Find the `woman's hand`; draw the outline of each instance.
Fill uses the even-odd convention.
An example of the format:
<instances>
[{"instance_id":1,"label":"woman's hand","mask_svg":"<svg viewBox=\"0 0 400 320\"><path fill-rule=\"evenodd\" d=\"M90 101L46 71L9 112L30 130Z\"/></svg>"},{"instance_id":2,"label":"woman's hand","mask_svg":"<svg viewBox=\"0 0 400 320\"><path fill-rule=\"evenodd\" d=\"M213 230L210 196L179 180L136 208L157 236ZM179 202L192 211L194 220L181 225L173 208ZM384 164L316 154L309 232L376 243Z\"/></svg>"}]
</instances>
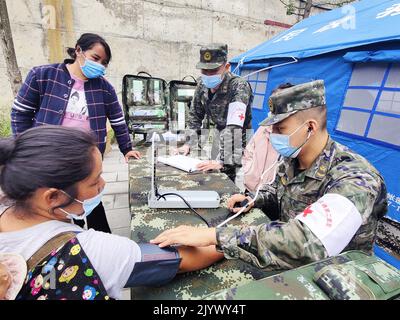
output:
<instances>
[{"instance_id":1,"label":"woman's hand","mask_svg":"<svg viewBox=\"0 0 400 320\"><path fill-rule=\"evenodd\" d=\"M238 212L243 208L239 207L236 208L234 207L236 203L240 203L239 204L246 199L247 199L249 203L253 200L252 199L251 197L247 197L244 195L240 194L236 194L229 198L227 202L227 207L231 212L236 213ZM243 212L245 213L249 211L254 207L254 203L251 203Z\"/></svg>"},{"instance_id":2,"label":"woman's hand","mask_svg":"<svg viewBox=\"0 0 400 320\"><path fill-rule=\"evenodd\" d=\"M205 161L197 165L197 169L204 172L206 171L213 170L219 170L223 168L222 164L220 162L213 160L209 160L211 161Z\"/></svg>"},{"instance_id":3,"label":"woman's hand","mask_svg":"<svg viewBox=\"0 0 400 320\"><path fill-rule=\"evenodd\" d=\"M153 244L158 244L161 248L172 245L178 244L187 246L198 247L204 247L217 244L216 236L216 232L215 228L200 228L188 226L179 226L179 227L163 232L154 239L149 242Z\"/></svg>"},{"instance_id":4,"label":"woman's hand","mask_svg":"<svg viewBox=\"0 0 400 320\"><path fill-rule=\"evenodd\" d=\"M125 155L125 160L127 164L129 162L129 158L133 157L133 158L137 159L141 159L141 153L139 151L133 150L129 152Z\"/></svg>"}]
</instances>

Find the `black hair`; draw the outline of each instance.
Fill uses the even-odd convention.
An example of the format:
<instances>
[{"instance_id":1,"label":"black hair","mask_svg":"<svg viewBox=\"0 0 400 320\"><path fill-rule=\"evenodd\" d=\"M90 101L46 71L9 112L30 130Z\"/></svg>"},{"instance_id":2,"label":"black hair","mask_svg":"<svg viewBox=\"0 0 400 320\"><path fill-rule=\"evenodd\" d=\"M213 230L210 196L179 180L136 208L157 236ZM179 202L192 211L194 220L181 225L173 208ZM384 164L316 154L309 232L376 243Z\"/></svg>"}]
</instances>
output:
<instances>
[{"instance_id":1,"label":"black hair","mask_svg":"<svg viewBox=\"0 0 400 320\"><path fill-rule=\"evenodd\" d=\"M96 34L90 33L86 33L81 35L75 46L75 48L68 48L67 51L68 55L73 59L76 60L76 50L77 50L79 46L82 50L82 51L86 51L92 49L95 45L99 43L100 44L104 47L107 57L107 59L106 64L107 64L111 61L112 57L111 49L107 42L106 43L105 39L100 36Z\"/></svg>"},{"instance_id":2,"label":"black hair","mask_svg":"<svg viewBox=\"0 0 400 320\"><path fill-rule=\"evenodd\" d=\"M77 195L76 184L91 175L93 168L93 151L97 144L91 133L79 129L48 125L30 129L14 138L0 139L0 186L7 200L11 200L18 208L29 208L28 200L38 188L54 188L63 190L75 199ZM74 200L70 200L70 202L61 206L66 206Z\"/></svg>"},{"instance_id":3,"label":"black hair","mask_svg":"<svg viewBox=\"0 0 400 320\"><path fill-rule=\"evenodd\" d=\"M300 121L306 121L309 116L313 117L319 120L320 128L321 131L325 131L327 128L327 110L326 105L320 105L322 106L317 106L309 109L303 110L298 111L295 115Z\"/></svg>"},{"instance_id":4,"label":"black hair","mask_svg":"<svg viewBox=\"0 0 400 320\"><path fill-rule=\"evenodd\" d=\"M311 110L312 113L313 111L315 115L319 116L320 120L320 129L324 131L327 127L326 115L327 111L326 109L326 105L322 105L317 107L305 110L301 110L296 113L295 116L302 120L305 120L304 114L308 114ZM281 90L287 89L295 86L295 85L289 82L280 85L272 91L272 95L273 94Z\"/></svg>"},{"instance_id":5,"label":"black hair","mask_svg":"<svg viewBox=\"0 0 400 320\"><path fill-rule=\"evenodd\" d=\"M276 93L277 91L286 89L290 88L294 86L294 84L287 82L289 83L285 83L280 85L272 91L272 94Z\"/></svg>"}]
</instances>

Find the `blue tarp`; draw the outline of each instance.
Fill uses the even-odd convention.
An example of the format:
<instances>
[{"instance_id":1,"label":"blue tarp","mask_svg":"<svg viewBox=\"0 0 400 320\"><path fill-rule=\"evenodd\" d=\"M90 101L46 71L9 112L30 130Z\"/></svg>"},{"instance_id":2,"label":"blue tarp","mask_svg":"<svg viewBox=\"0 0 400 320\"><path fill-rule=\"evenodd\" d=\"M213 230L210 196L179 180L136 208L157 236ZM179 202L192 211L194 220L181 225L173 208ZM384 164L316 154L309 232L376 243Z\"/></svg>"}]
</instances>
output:
<instances>
[{"instance_id":1,"label":"blue tarp","mask_svg":"<svg viewBox=\"0 0 400 320\"><path fill-rule=\"evenodd\" d=\"M368 44L400 39L399 27L400 23L400 0L365 0L344 7L311 17L297 24L285 32L237 57L232 59L231 63L237 63L244 57L244 62L275 58L290 57L305 58Z\"/></svg>"},{"instance_id":2,"label":"blue tarp","mask_svg":"<svg viewBox=\"0 0 400 320\"><path fill-rule=\"evenodd\" d=\"M269 114L268 99L273 89L283 83L289 82L296 84L321 79L325 80L328 111L328 130L334 139L366 157L384 176L390 198L388 218L400 222L400 160L400 147L390 146L368 139L344 134L336 129L342 109L355 63L378 62L400 62L400 33L398 27L400 23L400 0L364 0L353 5L327 12L302 21L285 32L266 42L231 60L232 68L236 69L239 63L239 72L246 69L258 70L267 66L272 66L292 61L295 57L298 62L270 69L268 77L268 81L262 110L253 108L253 127L257 130L258 124ZM383 255L376 253L386 260Z\"/></svg>"},{"instance_id":3,"label":"blue tarp","mask_svg":"<svg viewBox=\"0 0 400 320\"><path fill-rule=\"evenodd\" d=\"M350 52L346 53L343 57L346 62L360 63L373 62L396 62L400 61L400 51L397 49L390 49L386 50L369 50Z\"/></svg>"}]
</instances>

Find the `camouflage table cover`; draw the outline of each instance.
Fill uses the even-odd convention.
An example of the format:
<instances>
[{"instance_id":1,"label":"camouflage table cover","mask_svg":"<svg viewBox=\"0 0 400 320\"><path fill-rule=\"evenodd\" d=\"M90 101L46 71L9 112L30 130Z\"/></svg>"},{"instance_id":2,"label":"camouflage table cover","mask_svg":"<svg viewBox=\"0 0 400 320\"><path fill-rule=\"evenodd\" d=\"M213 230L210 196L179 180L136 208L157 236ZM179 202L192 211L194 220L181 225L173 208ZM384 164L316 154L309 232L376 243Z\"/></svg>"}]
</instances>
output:
<instances>
[{"instance_id":1,"label":"camouflage table cover","mask_svg":"<svg viewBox=\"0 0 400 320\"><path fill-rule=\"evenodd\" d=\"M159 299L164 300L199 299L213 292L223 289L244 284L256 279L260 279L271 275L271 272L265 272L249 264L240 261L224 259L210 267L200 271L177 275L173 281L161 288L145 288L141 287L132 289L132 299ZM140 160L129 160L129 180L131 220L131 239L137 242L147 242L165 230L182 225L205 226L204 222L191 211L184 209L150 209L147 205L148 194L151 184L151 167L149 159L148 148L144 146L137 149L145 156ZM158 186L164 188L173 188L179 190L213 190L218 192L221 198L221 206L217 209L196 209L213 227L225 220L229 213L226 207L226 201L231 195L239 192L239 190L226 175L221 173L195 174L189 174L185 172L159 163L157 167ZM232 225L247 224L261 224L269 221L266 215L258 209L253 210L229 223Z\"/></svg>"}]
</instances>

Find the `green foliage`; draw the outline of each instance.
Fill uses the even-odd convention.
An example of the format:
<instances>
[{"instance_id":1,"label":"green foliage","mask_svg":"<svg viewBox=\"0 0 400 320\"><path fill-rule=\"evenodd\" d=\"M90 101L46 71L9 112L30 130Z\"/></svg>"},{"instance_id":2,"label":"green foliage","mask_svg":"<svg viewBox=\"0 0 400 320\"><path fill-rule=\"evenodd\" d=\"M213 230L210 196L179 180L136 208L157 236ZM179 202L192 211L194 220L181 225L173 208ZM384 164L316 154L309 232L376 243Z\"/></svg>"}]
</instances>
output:
<instances>
[{"instance_id":1,"label":"green foliage","mask_svg":"<svg viewBox=\"0 0 400 320\"><path fill-rule=\"evenodd\" d=\"M112 130L108 130L107 135L107 140L111 143L109 144L113 144L116 143L116 139L114 130L110 129Z\"/></svg>"},{"instance_id":2,"label":"green foliage","mask_svg":"<svg viewBox=\"0 0 400 320\"><path fill-rule=\"evenodd\" d=\"M0 107L0 137L7 137L11 135L12 134L11 127L10 112L9 114L8 108L2 107Z\"/></svg>"},{"instance_id":3,"label":"green foliage","mask_svg":"<svg viewBox=\"0 0 400 320\"><path fill-rule=\"evenodd\" d=\"M293 15L295 12L295 7L293 2L291 1L287 4L286 9L287 10L286 13L288 15Z\"/></svg>"}]
</instances>

